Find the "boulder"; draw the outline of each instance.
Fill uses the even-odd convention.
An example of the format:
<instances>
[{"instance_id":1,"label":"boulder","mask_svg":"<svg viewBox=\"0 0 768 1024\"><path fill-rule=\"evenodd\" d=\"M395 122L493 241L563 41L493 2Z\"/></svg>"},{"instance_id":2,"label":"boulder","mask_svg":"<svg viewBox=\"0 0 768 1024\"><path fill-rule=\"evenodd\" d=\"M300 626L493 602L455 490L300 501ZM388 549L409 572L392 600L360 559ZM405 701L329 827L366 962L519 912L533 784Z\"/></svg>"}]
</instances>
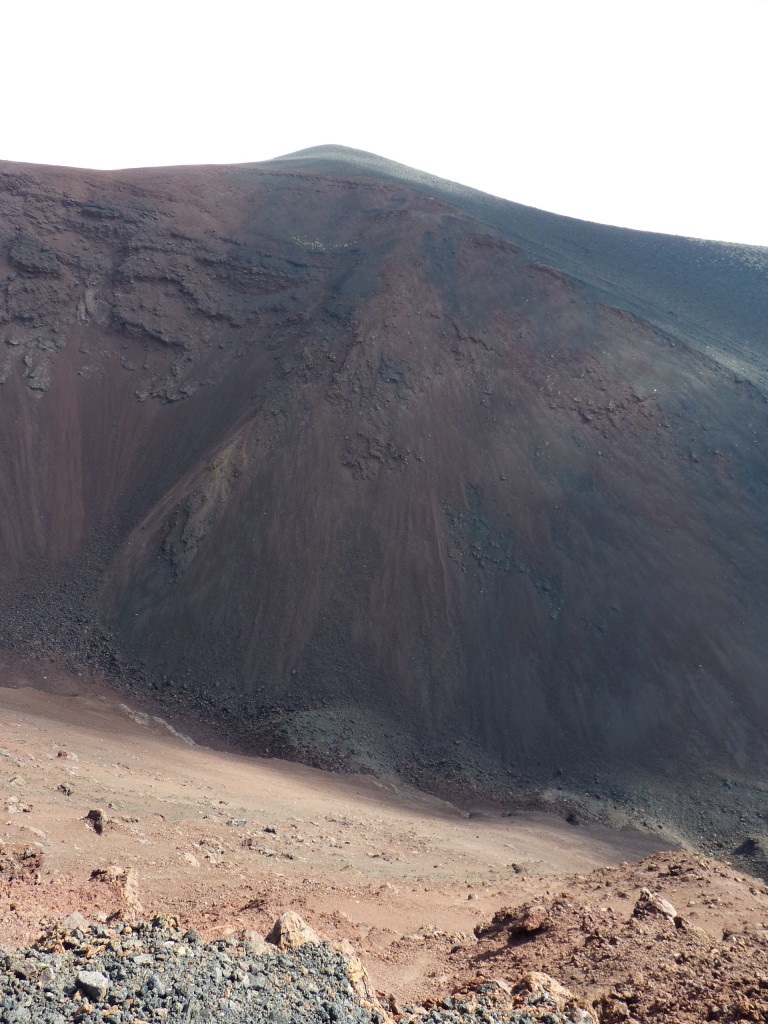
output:
<instances>
[{"instance_id":1,"label":"boulder","mask_svg":"<svg viewBox=\"0 0 768 1024\"><path fill-rule=\"evenodd\" d=\"M346 939L332 944L332 947L343 955L347 964L347 971L350 984L357 997L368 1004L374 1005L378 1008L379 1004L374 987L368 974L350 942Z\"/></svg>"},{"instance_id":2,"label":"boulder","mask_svg":"<svg viewBox=\"0 0 768 1024\"><path fill-rule=\"evenodd\" d=\"M124 911L132 915L140 916L144 913L144 909L139 899L137 877L133 869L114 864L110 864L105 868L94 869L91 873L90 880L108 886L122 906L121 911L122 917Z\"/></svg>"},{"instance_id":3,"label":"boulder","mask_svg":"<svg viewBox=\"0 0 768 1024\"><path fill-rule=\"evenodd\" d=\"M285 911L276 921L266 938L267 942L277 946L281 949L294 949L307 944L319 943L321 940L318 934L296 913L292 911Z\"/></svg>"},{"instance_id":4,"label":"boulder","mask_svg":"<svg viewBox=\"0 0 768 1024\"><path fill-rule=\"evenodd\" d=\"M510 942L518 941L530 938L550 928L552 923L550 913L545 906L539 903L530 903L514 908L504 908L497 912L490 923L476 926L475 931L476 938L485 938L506 931Z\"/></svg>"},{"instance_id":5,"label":"boulder","mask_svg":"<svg viewBox=\"0 0 768 1024\"><path fill-rule=\"evenodd\" d=\"M528 993L537 999L544 998L558 1012L575 1024L598 1024L595 1016L577 996L555 979L545 973L532 971L523 976L515 985L513 991L516 996Z\"/></svg>"},{"instance_id":6,"label":"boulder","mask_svg":"<svg viewBox=\"0 0 768 1024\"><path fill-rule=\"evenodd\" d=\"M631 917L639 919L655 916L661 916L673 923L678 916L675 907L659 895L646 888L642 888Z\"/></svg>"},{"instance_id":7,"label":"boulder","mask_svg":"<svg viewBox=\"0 0 768 1024\"><path fill-rule=\"evenodd\" d=\"M90 809L84 820L89 824L98 835L102 835L108 822L108 818L102 808Z\"/></svg>"}]
</instances>

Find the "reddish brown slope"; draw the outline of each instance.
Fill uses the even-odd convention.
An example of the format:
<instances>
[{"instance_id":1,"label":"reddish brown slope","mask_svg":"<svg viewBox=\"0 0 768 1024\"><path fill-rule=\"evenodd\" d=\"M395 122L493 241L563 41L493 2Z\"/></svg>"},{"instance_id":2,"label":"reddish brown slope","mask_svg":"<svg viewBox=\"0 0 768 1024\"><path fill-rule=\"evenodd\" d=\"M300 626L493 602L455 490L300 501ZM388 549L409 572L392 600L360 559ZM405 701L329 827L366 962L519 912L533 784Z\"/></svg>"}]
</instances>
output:
<instances>
[{"instance_id":1,"label":"reddish brown slope","mask_svg":"<svg viewBox=\"0 0 768 1024\"><path fill-rule=\"evenodd\" d=\"M210 168L97 174L4 165L0 267L4 279L0 485L7 507L0 530L7 613L1 629L5 646L116 660L179 711L197 708L232 738L263 749L287 714L291 743L328 761L336 748L441 780L463 767L451 753L455 736L531 781L549 779L555 767L574 785L599 775L631 789L639 777L713 769L754 780L765 750L766 578L766 405L762 391L706 355L693 327L672 336L635 314L638 290L625 266L608 305L591 285L539 264L503 231L444 198L391 180L275 167Z\"/></svg>"}]
</instances>

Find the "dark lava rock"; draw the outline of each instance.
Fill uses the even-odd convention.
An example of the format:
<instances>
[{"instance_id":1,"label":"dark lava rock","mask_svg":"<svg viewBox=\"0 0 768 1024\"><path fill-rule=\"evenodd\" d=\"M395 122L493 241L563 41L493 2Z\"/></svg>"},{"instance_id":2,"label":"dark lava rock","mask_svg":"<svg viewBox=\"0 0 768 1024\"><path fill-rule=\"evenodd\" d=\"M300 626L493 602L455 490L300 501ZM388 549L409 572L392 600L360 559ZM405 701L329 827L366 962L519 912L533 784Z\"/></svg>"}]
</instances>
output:
<instances>
[{"instance_id":1,"label":"dark lava rock","mask_svg":"<svg viewBox=\"0 0 768 1024\"><path fill-rule=\"evenodd\" d=\"M133 928L121 924L114 929L97 926L68 935L68 940L81 936L74 947L62 952L60 932L47 933L34 948L17 953L0 954L0 1023L5 1024L61 1024L72 1021L108 1020L112 1024L126 1024L135 1020L237 1024L276 1020L325 1024L332 1019L353 1024L382 1024L386 1013L362 1005L351 989L344 957L325 944L306 945L288 954L275 951L256 955L248 945L228 940L204 944L181 932L171 923L159 919Z\"/></svg>"},{"instance_id":2,"label":"dark lava rock","mask_svg":"<svg viewBox=\"0 0 768 1024\"><path fill-rule=\"evenodd\" d=\"M86 821L98 835L102 835L108 822L108 818L102 809L96 808L89 811L85 818Z\"/></svg>"}]
</instances>

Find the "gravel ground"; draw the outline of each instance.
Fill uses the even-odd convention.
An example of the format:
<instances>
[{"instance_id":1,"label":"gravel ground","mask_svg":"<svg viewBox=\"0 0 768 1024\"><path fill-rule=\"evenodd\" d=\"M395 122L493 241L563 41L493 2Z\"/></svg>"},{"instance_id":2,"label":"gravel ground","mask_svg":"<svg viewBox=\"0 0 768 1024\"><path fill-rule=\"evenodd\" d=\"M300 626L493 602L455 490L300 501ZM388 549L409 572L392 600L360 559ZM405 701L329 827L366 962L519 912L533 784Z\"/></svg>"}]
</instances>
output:
<instances>
[{"instance_id":1,"label":"gravel ground","mask_svg":"<svg viewBox=\"0 0 768 1024\"><path fill-rule=\"evenodd\" d=\"M0 954L0 988L3 994L0 1015L3 1024L63 1024L70 1021L133 1024L140 1021L219 1022L223 1024L258 1021L282 1024L295 1021L318 1022L384 1022L385 1016L363 1007L351 988L345 958L326 944L309 944L289 953L273 948L259 952L254 943L223 940L203 945L195 931L183 933L159 919L135 926L86 926L47 934L32 950Z\"/></svg>"},{"instance_id":2,"label":"gravel ground","mask_svg":"<svg viewBox=\"0 0 768 1024\"><path fill-rule=\"evenodd\" d=\"M393 1020L445 1024L451 1022L482 1021L486 1024L530 1024L534 1021L566 1022L543 993L529 995L530 1011L512 1009L507 989L491 984L428 1008L394 1008L394 1015L360 997L353 986L355 974L345 956L325 942L310 942L286 951L267 944L258 935L203 943L195 931L181 932L172 920L160 919L134 925L90 926L83 920L68 919L27 950L0 953L0 1023L5 1024L97 1024L149 1024L155 1022L194 1024L300 1024L384 1024Z\"/></svg>"}]
</instances>

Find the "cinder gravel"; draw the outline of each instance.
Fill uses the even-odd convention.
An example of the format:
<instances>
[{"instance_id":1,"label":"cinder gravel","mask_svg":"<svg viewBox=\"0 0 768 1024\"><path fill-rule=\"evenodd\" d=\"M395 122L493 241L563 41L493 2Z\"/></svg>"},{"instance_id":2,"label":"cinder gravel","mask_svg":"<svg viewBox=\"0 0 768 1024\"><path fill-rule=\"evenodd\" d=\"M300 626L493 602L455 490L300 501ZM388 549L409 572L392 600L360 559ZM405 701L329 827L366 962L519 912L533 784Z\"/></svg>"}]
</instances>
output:
<instances>
[{"instance_id":1,"label":"cinder gravel","mask_svg":"<svg viewBox=\"0 0 768 1024\"><path fill-rule=\"evenodd\" d=\"M286 954L274 947L260 952L250 943L222 940L203 945L195 931L183 933L161 919L134 927L120 924L113 928L100 926L49 933L32 949L11 953L0 953L0 1020L5 1024L64 1024L69 1021L126 1024L155 1021L236 1024L263 1022L271 1024L346 1022L350 1024L382 1024L386 1015L362 1007L350 985L345 958L325 943L308 945Z\"/></svg>"},{"instance_id":2,"label":"cinder gravel","mask_svg":"<svg viewBox=\"0 0 768 1024\"><path fill-rule=\"evenodd\" d=\"M0 1023L5 1024L151 1024L342 1024L387 1024L419 1020L432 1024L475 1021L487 1024L532 1024L543 1019L553 1024L567 1024L567 1018L535 999L529 1014L504 1005L505 999L495 985L483 985L465 997L450 998L431 1008L398 1007L394 1016L358 998L350 979L349 964L344 955L325 942L309 943L288 952L265 944L259 937L202 942L195 931L181 932L172 920L159 918L132 926L120 922L113 927L69 922L44 935L33 948L14 952L0 951Z\"/></svg>"}]
</instances>

